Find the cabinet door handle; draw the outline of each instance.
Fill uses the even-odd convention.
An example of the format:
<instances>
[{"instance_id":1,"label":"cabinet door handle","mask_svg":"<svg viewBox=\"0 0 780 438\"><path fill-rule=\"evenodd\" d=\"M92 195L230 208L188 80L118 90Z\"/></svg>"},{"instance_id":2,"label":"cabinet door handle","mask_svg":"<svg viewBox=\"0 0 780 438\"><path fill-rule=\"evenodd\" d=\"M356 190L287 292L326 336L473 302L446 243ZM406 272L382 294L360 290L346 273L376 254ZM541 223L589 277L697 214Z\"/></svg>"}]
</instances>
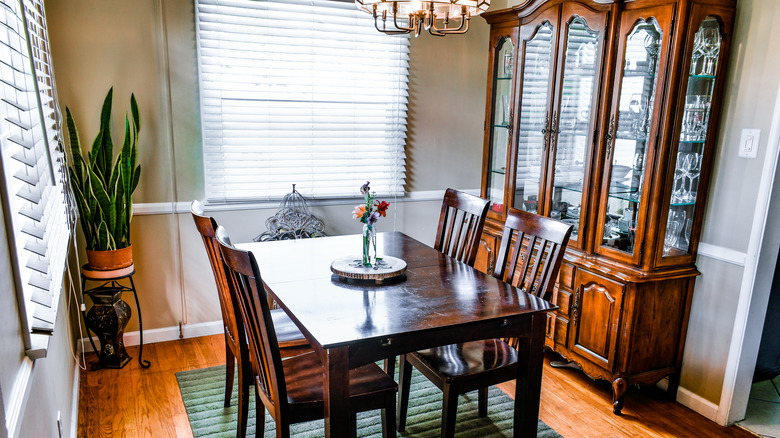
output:
<instances>
[{"instance_id":1,"label":"cabinet door handle","mask_svg":"<svg viewBox=\"0 0 780 438\"><path fill-rule=\"evenodd\" d=\"M553 112L553 119L550 132L551 132L551 135L556 135L560 133L560 129L559 128L557 110Z\"/></svg>"},{"instance_id":2,"label":"cabinet door handle","mask_svg":"<svg viewBox=\"0 0 780 438\"><path fill-rule=\"evenodd\" d=\"M572 305L572 314L573 312L572 321L572 325L575 326L577 325L578 313L578 303L579 293L579 289L578 287L575 291L574 301Z\"/></svg>"},{"instance_id":3,"label":"cabinet door handle","mask_svg":"<svg viewBox=\"0 0 780 438\"><path fill-rule=\"evenodd\" d=\"M606 157L604 158L609 158L611 155L611 151L614 138L615 120L615 116L614 114L611 116L609 128L605 138L606 140Z\"/></svg>"},{"instance_id":4,"label":"cabinet door handle","mask_svg":"<svg viewBox=\"0 0 780 438\"><path fill-rule=\"evenodd\" d=\"M547 134L551 132L551 129L547 129L550 127L550 121L549 114L548 112L545 119L544 126L541 131L544 137L543 138L543 150L546 150L548 146L548 138Z\"/></svg>"}]
</instances>

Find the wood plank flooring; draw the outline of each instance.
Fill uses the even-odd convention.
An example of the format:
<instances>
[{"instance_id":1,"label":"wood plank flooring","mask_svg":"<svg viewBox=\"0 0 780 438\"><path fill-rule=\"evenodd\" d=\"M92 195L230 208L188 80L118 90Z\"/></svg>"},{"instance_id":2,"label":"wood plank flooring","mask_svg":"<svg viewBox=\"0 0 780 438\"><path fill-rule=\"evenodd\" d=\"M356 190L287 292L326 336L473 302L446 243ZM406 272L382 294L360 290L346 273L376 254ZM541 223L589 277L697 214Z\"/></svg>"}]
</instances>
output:
<instances>
[{"instance_id":1,"label":"wood plank flooring","mask_svg":"<svg viewBox=\"0 0 780 438\"><path fill-rule=\"evenodd\" d=\"M144 347L144 358L152 362L151 368L142 370L137 361L137 347L127 348L133 359L123 370L82 370L79 392L78 436L90 438L109 437L161 437L191 438L192 434L175 377L175 372L221 365L225 360L224 342L221 335L149 344ZM631 388L626 397L622 416L614 416L611 410L611 388L606 382L594 382L576 370L551 368L546 362L557 357L551 355L546 359L543 375L540 418L566 438L591 437L755 437L752 433L738 427L724 428L681 405L664 399L661 392L653 388L639 390ZM509 394L514 394L514 382L501 386ZM95 354L89 354L86 359L90 364L96 360Z\"/></svg>"}]
</instances>

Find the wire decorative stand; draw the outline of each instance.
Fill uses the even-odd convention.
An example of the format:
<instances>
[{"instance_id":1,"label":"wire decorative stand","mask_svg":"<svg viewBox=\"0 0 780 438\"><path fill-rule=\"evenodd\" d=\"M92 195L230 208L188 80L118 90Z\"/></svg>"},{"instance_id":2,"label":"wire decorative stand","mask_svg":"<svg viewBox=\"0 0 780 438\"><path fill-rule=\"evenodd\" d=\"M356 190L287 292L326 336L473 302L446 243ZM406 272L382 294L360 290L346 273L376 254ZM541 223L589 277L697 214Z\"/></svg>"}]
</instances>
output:
<instances>
[{"instance_id":1,"label":"wire decorative stand","mask_svg":"<svg viewBox=\"0 0 780 438\"><path fill-rule=\"evenodd\" d=\"M279 240L286 240L328 236L324 231L324 225L323 221L309 212L305 199L295 188L296 184L292 184L292 191L283 197L279 209L276 214L268 218L265 223L267 230L253 239L256 242Z\"/></svg>"}]
</instances>

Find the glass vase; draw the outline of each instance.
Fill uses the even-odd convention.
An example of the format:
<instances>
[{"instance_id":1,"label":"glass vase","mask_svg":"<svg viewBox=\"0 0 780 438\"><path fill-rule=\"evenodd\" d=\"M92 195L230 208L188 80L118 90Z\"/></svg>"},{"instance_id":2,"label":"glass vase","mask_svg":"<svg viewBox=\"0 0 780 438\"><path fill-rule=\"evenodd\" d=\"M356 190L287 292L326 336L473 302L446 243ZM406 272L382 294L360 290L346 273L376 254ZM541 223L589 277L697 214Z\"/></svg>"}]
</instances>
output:
<instances>
[{"instance_id":1,"label":"glass vase","mask_svg":"<svg viewBox=\"0 0 780 438\"><path fill-rule=\"evenodd\" d=\"M377 257L376 248L376 231L372 225L364 224L363 229L363 245L362 262L364 266L375 266Z\"/></svg>"}]
</instances>

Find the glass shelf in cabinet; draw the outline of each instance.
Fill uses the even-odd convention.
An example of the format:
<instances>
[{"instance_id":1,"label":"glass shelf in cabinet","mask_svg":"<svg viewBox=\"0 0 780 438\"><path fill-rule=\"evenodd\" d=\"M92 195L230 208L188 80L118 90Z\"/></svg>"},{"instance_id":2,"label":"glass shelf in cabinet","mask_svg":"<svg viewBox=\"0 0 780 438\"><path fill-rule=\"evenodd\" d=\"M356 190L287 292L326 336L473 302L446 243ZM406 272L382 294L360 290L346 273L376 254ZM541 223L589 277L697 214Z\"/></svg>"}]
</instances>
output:
<instances>
[{"instance_id":1,"label":"glass shelf in cabinet","mask_svg":"<svg viewBox=\"0 0 780 438\"><path fill-rule=\"evenodd\" d=\"M506 174L506 169L504 168L500 168L496 169L490 169L491 174L492 173L504 175Z\"/></svg>"},{"instance_id":2,"label":"glass shelf in cabinet","mask_svg":"<svg viewBox=\"0 0 780 438\"><path fill-rule=\"evenodd\" d=\"M623 75L625 77L640 77L651 78L655 78L655 73L646 72L640 71L625 71Z\"/></svg>"},{"instance_id":3,"label":"glass shelf in cabinet","mask_svg":"<svg viewBox=\"0 0 780 438\"><path fill-rule=\"evenodd\" d=\"M680 202L674 202L670 203L670 206L677 207L690 206L695 205L696 201L694 198L693 200Z\"/></svg>"},{"instance_id":4,"label":"glass shelf in cabinet","mask_svg":"<svg viewBox=\"0 0 780 438\"><path fill-rule=\"evenodd\" d=\"M640 200L638 196L638 191L632 192L610 192L609 198L622 200L637 204Z\"/></svg>"},{"instance_id":5,"label":"glass shelf in cabinet","mask_svg":"<svg viewBox=\"0 0 780 438\"><path fill-rule=\"evenodd\" d=\"M497 77L494 79L499 80L510 80L513 78L511 77Z\"/></svg>"},{"instance_id":6,"label":"glass shelf in cabinet","mask_svg":"<svg viewBox=\"0 0 780 438\"><path fill-rule=\"evenodd\" d=\"M509 128L509 124L492 124L489 126L496 128Z\"/></svg>"},{"instance_id":7,"label":"glass shelf in cabinet","mask_svg":"<svg viewBox=\"0 0 780 438\"><path fill-rule=\"evenodd\" d=\"M557 134L560 136L574 136L583 137L588 135L588 133L583 131L570 131L562 130Z\"/></svg>"},{"instance_id":8,"label":"glass shelf in cabinet","mask_svg":"<svg viewBox=\"0 0 780 438\"><path fill-rule=\"evenodd\" d=\"M706 142L706 140L685 140L681 139L679 142L679 143L696 144L702 144Z\"/></svg>"},{"instance_id":9,"label":"glass shelf in cabinet","mask_svg":"<svg viewBox=\"0 0 780 438\"><path fill-rule=\"evenodd\" d=\"M717 77L714 75L704 75L692 74L694 75L689 75L690 78L709 79L714 79Z\"/></svg>"},{"instance_id":10,"label":"glass shelf in cabinet","mask_svg":"<svg viewBox=\"0 0 780 438\"><path fill-rule=\"evenodd\" d=\"M616 137L616 139L620 140L639 141L646 142L648 141L648 137L643 137L633 136L628 133L618 133Z\"/></svg>"},{"instance_id":11,"label":"glass shelf in cabinet","mask_svg":"<svg viewBox=\"0 0 780 438\"><path fill-rule=\"evenodd\" d=\"M581 184L574 185L570 184L568 185L554 185L554 190L557 189L565 190L570 191L581 193L583 189Z\"/></svg>"}]
</instances>

